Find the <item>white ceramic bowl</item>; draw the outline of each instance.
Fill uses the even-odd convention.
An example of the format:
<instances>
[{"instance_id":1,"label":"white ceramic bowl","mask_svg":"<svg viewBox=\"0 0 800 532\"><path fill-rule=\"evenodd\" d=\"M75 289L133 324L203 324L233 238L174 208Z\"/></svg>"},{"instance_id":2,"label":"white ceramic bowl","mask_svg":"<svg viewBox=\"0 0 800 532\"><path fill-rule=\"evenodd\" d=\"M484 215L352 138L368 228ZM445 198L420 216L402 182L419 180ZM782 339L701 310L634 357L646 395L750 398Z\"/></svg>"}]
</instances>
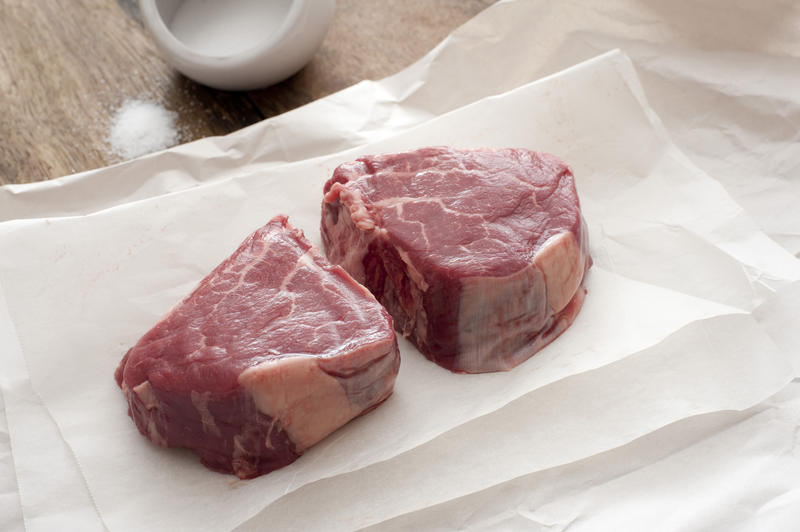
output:
<instances>
[{"instance_id":1,"label":"white ceramic bowl","mask_svg":"<svg viewBox=\"0 0 800 532\"><path fill-rule=\"evenodd\" d=\"M300 70L311 58L323 40L335 8L335 0L139 0L143 19L161 52L176 69L193 80L215 88L227 90L248 90L267 86L285 79Z\"/></svg>"}]
</instances>

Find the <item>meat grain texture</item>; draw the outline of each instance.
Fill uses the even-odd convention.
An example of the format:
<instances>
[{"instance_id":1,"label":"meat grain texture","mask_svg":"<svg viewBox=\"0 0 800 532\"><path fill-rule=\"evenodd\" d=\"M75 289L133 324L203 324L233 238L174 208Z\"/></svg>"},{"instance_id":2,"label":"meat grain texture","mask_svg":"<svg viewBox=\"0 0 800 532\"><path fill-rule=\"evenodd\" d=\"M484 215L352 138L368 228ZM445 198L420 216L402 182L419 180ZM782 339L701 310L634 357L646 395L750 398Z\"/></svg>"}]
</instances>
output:
<instances>
[{"instance_id":1,"label":"meat grain texture","mask_svg":"<svg viewBox=\"0 0 800 532\"><path fill-rule=\"evenodd\" d=\"M248 479L289 464L311 446L353 418L374 408L391 394L399 366L399 353L391 319L371 294L338 266L333 266L298 230L289 225L286 217L278 216L249 236L233 254L197 285L194 291L170 311L126 353L114 376L128 400L129 412L140 432L158 445L190 448L210 468Z\"/></svg>"},{"instance_id":2,"label":"meat grain texture","mask_svg":"<svg viewBox=\"0 0 800 532\"><path fill-rule=\"evenodd\" d=\"M474 373L506 370L515 367L560 335L574 320L585 298L584 275L591 264L587 234L572 173L565 163L553 155L521 149L491 149L461 150L445 147L432 147L402 153L363 157L338 167L324 187L321 232L326 254L372 292L394 318L396 329L413 342L427 358L452 371Z\"/></svg>"}]
</instances>

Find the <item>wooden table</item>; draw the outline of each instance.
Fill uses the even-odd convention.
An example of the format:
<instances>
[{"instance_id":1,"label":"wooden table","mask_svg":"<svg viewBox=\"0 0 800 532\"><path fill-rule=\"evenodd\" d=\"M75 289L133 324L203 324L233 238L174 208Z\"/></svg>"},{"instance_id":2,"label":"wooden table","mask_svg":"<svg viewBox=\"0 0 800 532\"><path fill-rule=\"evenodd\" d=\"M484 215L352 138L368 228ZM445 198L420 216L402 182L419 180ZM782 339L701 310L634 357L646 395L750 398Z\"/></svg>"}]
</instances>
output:
<instances>
[{"instance_id":1,"label":"wooden table","mask_svg":"<svg viewBox=\"0 0 800 532\"><path fill-rule=\"evenodd\" d=\"M247 92L222 92L194 83L171 69L162 59L141 22L136 0L0 0L0 184L33 182L117 163L121 158L110 153L106 138L114 112L126 99L150 99L177 113L183 143L211 135L222 135L299 106L365 79L378 79L393 74L421 57L455 29L495 0L339 0L333 22L319 51L308 65L292 78L266 89Z\"/></svg>"}]
</instances>

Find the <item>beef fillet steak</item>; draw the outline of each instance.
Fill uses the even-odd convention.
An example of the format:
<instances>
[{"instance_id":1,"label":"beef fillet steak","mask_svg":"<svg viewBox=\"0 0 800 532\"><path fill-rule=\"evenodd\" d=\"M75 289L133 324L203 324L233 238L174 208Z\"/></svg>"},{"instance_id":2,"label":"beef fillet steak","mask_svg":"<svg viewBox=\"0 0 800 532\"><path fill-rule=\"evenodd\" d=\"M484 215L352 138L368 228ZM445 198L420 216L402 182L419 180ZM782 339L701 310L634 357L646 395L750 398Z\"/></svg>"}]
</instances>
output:
<instances>
[{"instance_id":1,"label":"beef fillet steak","mask_svg":"<svg viewBox=\"0 0 800 532\"><path fill-rule=\"evenodd\" d=\"M286 466L318 441L353 418L370 410L390 396L399 366L399 352L390 317L370 293L338 266L332 266L298 229L288 225L286 217L278 216L248 237L235 252L202 281L191 294L170 311L126 353L114 376L128 400L129 412L140 432L158 445L192 449L210 469L249 478Z\"/></svg>"},{"instance_id":2,"label":"beef fillet steak","mask_svg":"<svg viewBox=\"0 0 800 532\"><path fill-rule=\"evenodd\" d=\"M453 371L473 373L506 370L518 365L557 337L573 322L584 300L583 277L591 262L586 231L572 174L566 163L554 156L522 149L494 149L460 150L436 146L403 153L364 157L338 167L324 187L321 228L322 238L328 258L348 271L356 280L368 287L394 318L397 330L414 342L423 354L438 364Z\"/></svg>"}]
</instances>

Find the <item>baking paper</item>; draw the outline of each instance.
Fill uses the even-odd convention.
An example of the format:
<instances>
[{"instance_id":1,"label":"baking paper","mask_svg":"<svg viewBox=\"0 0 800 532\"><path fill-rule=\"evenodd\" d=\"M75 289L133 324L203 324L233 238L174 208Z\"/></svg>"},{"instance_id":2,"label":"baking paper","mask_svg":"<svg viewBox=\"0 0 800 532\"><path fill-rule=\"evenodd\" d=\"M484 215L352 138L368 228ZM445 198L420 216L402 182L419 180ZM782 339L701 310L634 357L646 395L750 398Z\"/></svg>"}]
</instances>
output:
<instances>
[{"instance_id":1,"label":"baking paper","mask_svg":"<svg viewBox=\"0 0 800 532\"><path fill-rule=\"evenodd\" d=\"M10 436L5 414L5 403L2 392L0 390L0 529L11 531L23 530L21 507L17 489L15 468L10 446Z\"/></svg>"},{"instance_id":2,"label":"baking paper","mask_svg":"<svg viewBox=\"0 0 800 532\"><path fill-rule=\"evenodd\" d=\"M362 526L500 482L514 476L601 452L685 417L721 409L746 408L781 389L792 377L791 366L750 311L800 277L797 260L763 235L721 186L692 165L668 140L646 103L628 60L614 52L547 79L445 115L398 136L351 151L268 169L240 167L239 176L77 217L20 221L0 225L0 245L16 253L0 258L0 284L33 386L67 443L83 475L75 479L67 464L55 476L86 484L98 516L110 529L226 529L271 515L293 515L302 509L295 503L293 513L280 511L296 491L326 499L325 483L350 482L354 475L390 475L412 468L420 471L450 465L420 490L398 498L403 489L367 501L368 515L358 512L340 526ZM190 453L157 448L141 437L125 414L125 401L112 379L113 370L127 347L249 233L277 212L284 212L316 242L321 185L337 164L361 154L403 149L435 143L463 146L523 146L558 153L572 163L589 226L595 265L586 283L591 295L574 325L560 339L514 372L474 376L453 375L424 360L407 342L402 344L403 362L394 396L385 405L334 434L291 466L246 483L205 470ZM508 440L507 454L490 457L495 475L449 480L456 491L436 489L460 465L456 459L440 464L451 437L465 444L457 455L468 461L486 461L484 435L518 423L526 400L533 406L550 405L531 420L527 430L546 434L547 447L563 453L531 457L523 433ZM593 438L575 439L576 420L591 419ZM649 388L637 384L649 372L659 385ZM20 423L20 446L35 433ZM591 398L605 394L618 400L591 405ZM655 239L668 249L660 255L647 246ZM310 514L295 521L299 526L320 516ZM582 414L578 406L608 406ZM582 98L587 91L596 91L603 100ZM556 412L567 426L561 430L552 418ZM418 498L436 491L438 500Z\"/></svg>"},{"instance_id":3,"label":"baking paper","mask_svg":"<svg viewBox=\"0 0 800 532\"><path fill-rule=\"evenodd\" d=\"M368 530L427 530L436 531L461 530L621 530L688 531L723 530L735 532L794 530L800 520L800 496L795 479L800 475L800 462L790 444L800 423L799 384L793 382L783 391L754 407L739 412L725 411L684 419L613 450L582 460L522 476L461 498L403 515Z\"/></svg>"}]
</instances>

